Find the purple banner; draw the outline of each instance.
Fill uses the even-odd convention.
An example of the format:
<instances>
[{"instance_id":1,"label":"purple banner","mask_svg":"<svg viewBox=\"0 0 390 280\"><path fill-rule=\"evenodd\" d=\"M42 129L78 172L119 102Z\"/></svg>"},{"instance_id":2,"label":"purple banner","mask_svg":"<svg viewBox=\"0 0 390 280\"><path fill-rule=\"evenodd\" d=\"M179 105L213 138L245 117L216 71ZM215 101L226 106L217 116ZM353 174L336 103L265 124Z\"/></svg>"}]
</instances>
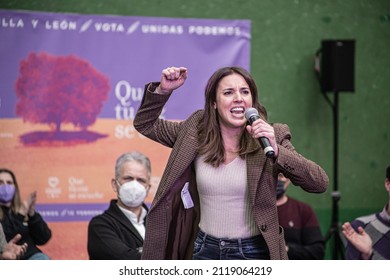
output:
<instances>
[{"instance_id":1,"label":"purple banner","mask_svg":"<svg viewBox=\"0 0 390 280\"><path fill-rule=\"evenodd\" d=\"M203 108L205 84L214 71L223 66L241 66L249 70L250 52L250 20L191 19L71 14L0 10L0 149L1 167L8 168L15 172L23 201L33 191L38 191L37 209L49 224L54 236L45 249L53 259L88 259L86 251L88 221L105 210L110 200L117 197L110 184L115 175L114 168L117 157L124 152L135 150L142 152L150 158L152 167L151 186L145 202L149 205L153 200L169 155L170 149L148 139L136 131L132 121L141 101L145 84L152 81L159 81L162 69L172 66L183 66L188 68L188 77L184 85L176 91L162 112L162 118L177 120L186 119L193 111Z\"/></svg>"},{"instance_id":2,"label":"purple banner","mask_svg":"<svg viewBox=\"0 0 390 280\"><path fill-rule=\"evenodd\" d=\"M108 203L102 203L76 204L68 203L64 204L60 203L61 204L37 204L36 209L41 215L45 221L50 222L78 221L89 221L93 217L102 213L109 207Z\"/></svg>"},{"instance_id":3,"label":"purple banner","mask_svg":"<svg viewBox=\"0 0 390 280\"><path fill-rule=\"evenodd\" d=\"M61 203L57 204L37 204L36 209L46 222L56 222L79 221L90 221L93 217L103 213L109 207L109 203L86 203L80 204L68 203L64 204ZM150 202L149 204L146 206L150 207Z\"/></svg>"},{"instance_id":4,"label":"purple banner","mask_svg":"<svg viewBox=\"0 0 390 280\"><path fill-rule=\"evenodd\" d=\"M222 20L110 16L46 13L0 10L0 95L1 99L0 118L13 118L17 116L15 91L22 61L32 61L31 55L46 55L50 58L73 58L87 63L108 80L108 95L102 98L101 107L98 117L114 119L132 119L139 105L145 83L159 79L163 68L170 66L186 66L189 70L189 75L186 83L178 92L172 102L168 103L163 116L170 119L183 119L195 110L203 107L205 82L216 69L223 66L238 65L249 69L250 47L250 20ZM69 78L70 83L77 78Z\"/></svg>"}]
</instances>

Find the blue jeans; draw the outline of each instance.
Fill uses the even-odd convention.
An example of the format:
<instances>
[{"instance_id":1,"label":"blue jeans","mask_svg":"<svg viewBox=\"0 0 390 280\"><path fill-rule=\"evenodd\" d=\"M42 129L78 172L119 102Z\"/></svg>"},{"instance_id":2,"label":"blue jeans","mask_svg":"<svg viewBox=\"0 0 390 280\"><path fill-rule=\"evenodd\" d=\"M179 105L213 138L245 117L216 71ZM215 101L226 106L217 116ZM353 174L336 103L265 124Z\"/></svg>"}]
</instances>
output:
<instances>
[{"instance_id":1,"label":"blue jeans","mask_svg":"<svg viewBox=\"0 0 390 280\"><path fill-rule=\"evenodd\" d=\"M39 252L34 254L27 260L50 260L50 257L47 255L43 253Z\"/></svg>"},{"instance_id":2,"label":"blue jeans","mask_svg":"<svg viewBox=\"0 0 390 280\"><path fill-rule=\"evenodd\" d=\"M194 243L193 260L249 260L253 259L269 260L270 256L268 247L264 239L261 235L248 238L236 239L220 239L207 234L200 230Z\"/></svg>"}]
</instances>

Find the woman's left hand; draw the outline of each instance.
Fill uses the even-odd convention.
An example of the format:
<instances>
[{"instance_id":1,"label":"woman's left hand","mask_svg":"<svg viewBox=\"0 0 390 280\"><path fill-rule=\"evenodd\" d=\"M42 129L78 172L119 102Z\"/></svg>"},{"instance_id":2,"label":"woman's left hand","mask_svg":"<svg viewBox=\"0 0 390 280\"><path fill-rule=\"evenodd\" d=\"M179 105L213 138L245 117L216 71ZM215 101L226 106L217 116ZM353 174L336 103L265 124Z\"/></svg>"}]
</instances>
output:
<instances>
[{"instance_id":1,"label":"woman's left hand","mask_svg":"<svg viewBox=\"0 0 390 280\"><path fill-rule=\"evenodd\" d=\"M274 128L269 124L265 121L261 119L258 119L251 124L253 125L247 125L246 128L248 132L254 138L267 137L275 153L275 157L277 157L278 153L278 146L276 142Z\"/></svg>"},{"instance_id":2,"label":"woman's left hand","mask_svg":"<svg viewBox=\"0 0 390 280\"><path fill-rule=\"evenodd\" d=\"M35 208L37 196L37 192L35 191L31 192L28 197L22 204L21 208L19 209L19 213L24 216L28 216L26 215L33 216L35 213Z\"/></svg>"}]
</instances>

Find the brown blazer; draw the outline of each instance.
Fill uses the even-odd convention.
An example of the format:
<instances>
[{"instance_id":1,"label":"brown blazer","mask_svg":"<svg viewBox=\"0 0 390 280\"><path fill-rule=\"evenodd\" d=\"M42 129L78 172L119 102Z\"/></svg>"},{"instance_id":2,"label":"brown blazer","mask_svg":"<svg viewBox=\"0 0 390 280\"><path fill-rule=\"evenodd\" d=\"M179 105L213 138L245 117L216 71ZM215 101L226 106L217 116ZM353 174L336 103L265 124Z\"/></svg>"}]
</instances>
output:
<instances>
[{"instance_id":1,"label":"brown blazer","mask_svg":"<svg viewBox=\"0 0 390 280\"><path fill-rule=\"evenodd\" d=\"M160 113L171 95L160 95L153 93L158 83L150 83L145 86L145 91L141 105L134 119L134 127L143 135L172 149L169 159L149 212L146 227L146 234L141 259L191 259L194 241L197 233L200 216L199 200L197 189L195 172L193 163L197 155L196 150L198 146L198 124L203 115L203 110L199 110L194 113L185 121L177 122L159 119ZM326 191L328 184L328 176L320 166L297 153L290 142L291 136L288 126L283 124L274 124L275 134L278 145L279 153L276 160L266 158L258 141L253 141L251 145L252 152L246 156L247 168L247 182L249 190L249 199L252 206L255 221L269 248L271 259L287 259L283 229L279 226L278 219L275 193L278 173L282 172L296 185L309 192L321 193ZM189 188L194 204L193 208L185 209L181 200L181 190L186 182L189 182Z\"/></svg>"}]
</instances>

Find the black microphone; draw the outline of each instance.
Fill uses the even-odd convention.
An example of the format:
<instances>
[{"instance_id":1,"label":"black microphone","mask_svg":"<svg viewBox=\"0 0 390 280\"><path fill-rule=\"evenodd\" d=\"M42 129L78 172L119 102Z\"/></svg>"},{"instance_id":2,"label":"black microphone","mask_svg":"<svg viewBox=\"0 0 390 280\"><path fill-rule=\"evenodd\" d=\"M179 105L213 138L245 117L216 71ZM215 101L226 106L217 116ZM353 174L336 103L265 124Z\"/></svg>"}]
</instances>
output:
<instances>
[{"instance_id":1,"label":"black microphone","mask_svg":"<svg viewBox=\"0 0 390 280\"><path fill-rule=\"evenodd\" d=\"M275 156L275 154L274 150L271 145L268 138L264 137L260 137L259 140L262 147L266 156L266 157L271 158ZM253 122L260 118L258 111L254 108L248 108L245 112L245 117L251 126Z\"/></svg>"}]
</instances>

